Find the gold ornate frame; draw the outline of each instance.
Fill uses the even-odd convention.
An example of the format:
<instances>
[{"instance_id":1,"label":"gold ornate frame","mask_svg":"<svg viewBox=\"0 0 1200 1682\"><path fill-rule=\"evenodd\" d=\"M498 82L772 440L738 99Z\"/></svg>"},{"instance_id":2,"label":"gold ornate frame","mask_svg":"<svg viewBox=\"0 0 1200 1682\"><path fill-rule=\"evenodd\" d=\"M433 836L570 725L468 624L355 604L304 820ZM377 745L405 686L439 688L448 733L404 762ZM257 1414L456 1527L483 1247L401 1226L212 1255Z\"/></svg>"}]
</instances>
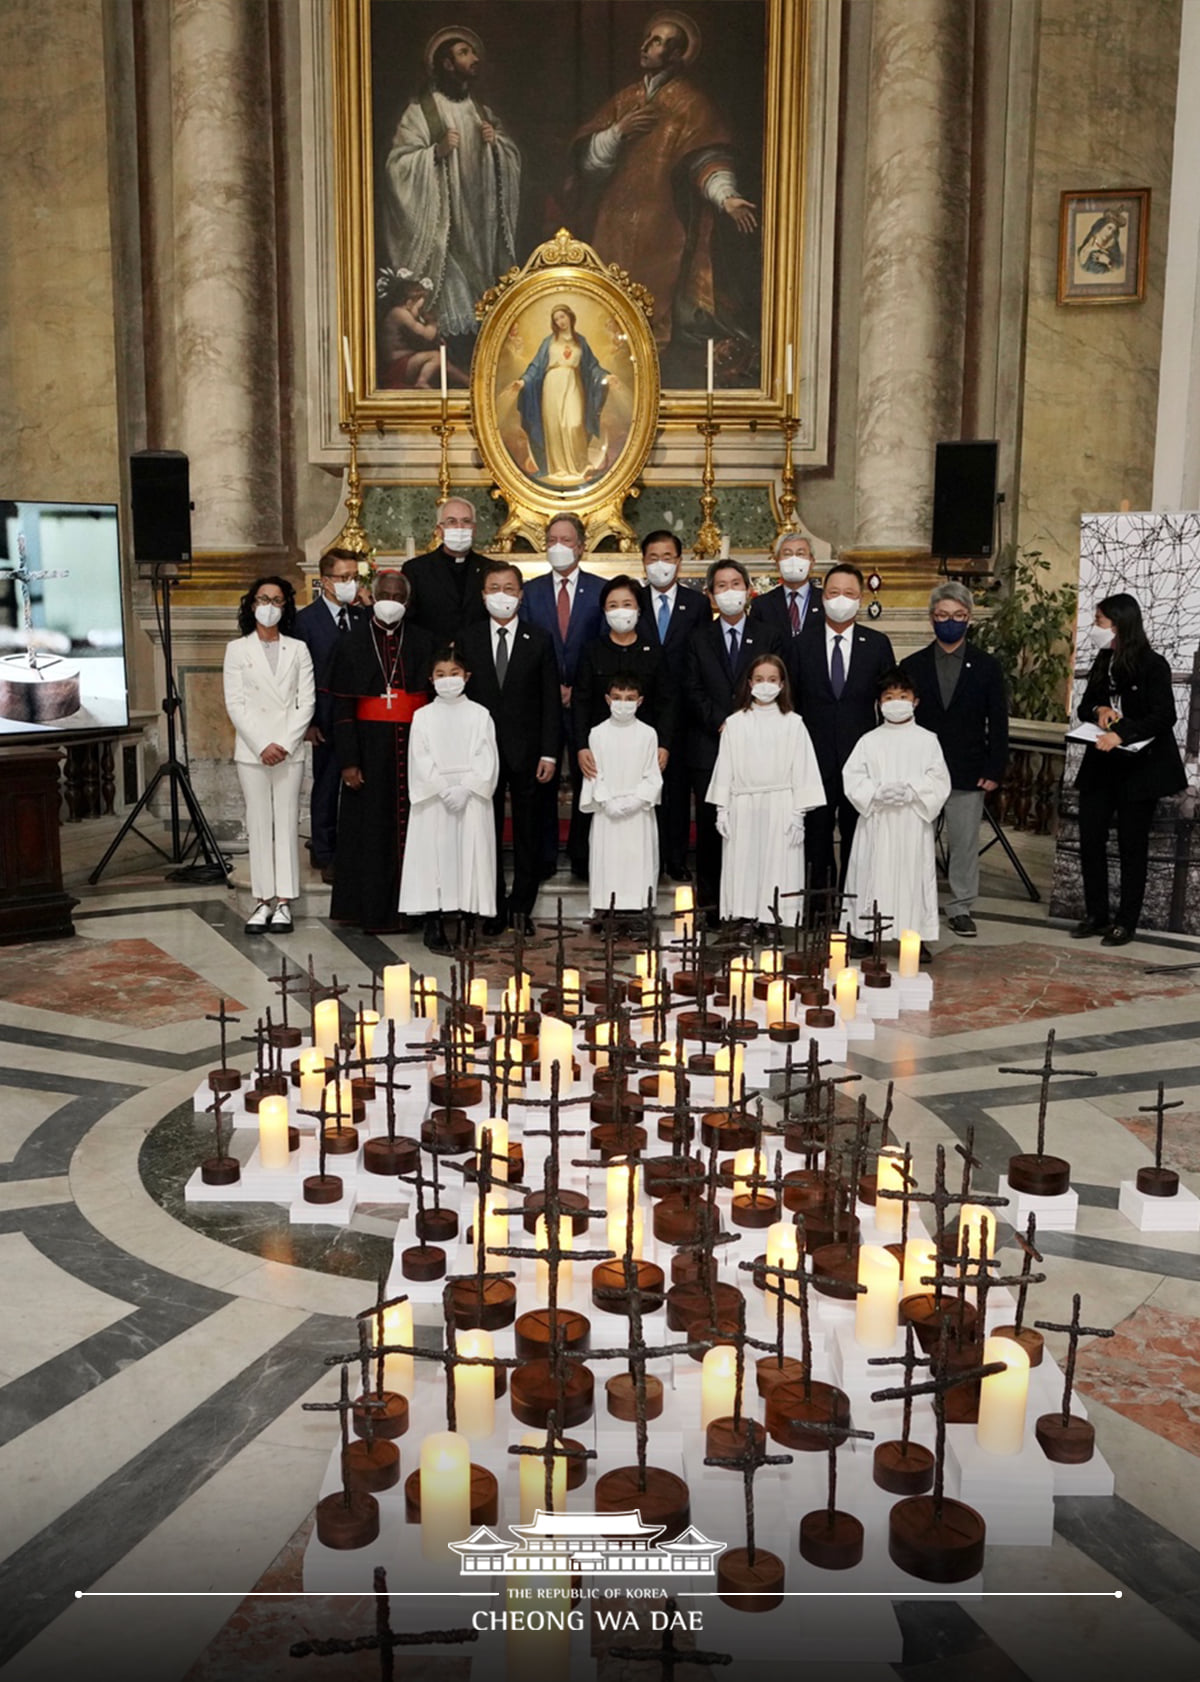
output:
<instances>
[{"instance_id":1,"label":"gold ornate frame","mask_svg":"<svg viewBox=\"0 0 1200 1682\"><path fill-rule=\"evenodd\" d=\"M481 323L471 367L472 423L480 455L509 511L493 546L508 553L519 535L540 551L546 523L557 513L573 512L585 523L589 547L615 533L623 550L636 546L635 534L622 512L649 455L658 428L659 368L652 330L653 298L614 265L604 265L592 248L560 228L556 238L536 248L522 270L513 270L482 298L476 312ZM512 386L532 369L541 341L549 342L552 318L565 305L582 324L567 355L591 352L601 366L606 391L597 434L588 440L597 461L583 470L576 484L568 471L561 483L550 483L537 467ZM541 412L541 393L529 400ZM583 370L574 375L583 389Z\"/></svg>"},{"instance_id":2,"label":"gold ornate frame","mask_svg":"<svg viewBox=\"0 0 1200 1682\"><path fill-rule=\"evenodd\" d=\"M729 424L777 424L786 416L785 363L787 346L795 347L795 390L801 387L802 310L817 307L803 298L807 174L802 156L812 96L809 33L811 0L765 0L767 49L764 73L763 183L759 216L762 233L762 385L756 389L716 391L713 416ZM330 0L333 30L338 342L328 348L333 365L342 370L340 335L345 335L350 347L353 393L340 377L340 419L355 415L363 426L426 430L442 417L437 392L377 388L373 275L375 270L370 0ZM659 419L668 430L692 428L706 416L704 390L664 390ZM470 418L466 393L450 391L448 420L461 423Z\"/></svg>"}]
</instances>

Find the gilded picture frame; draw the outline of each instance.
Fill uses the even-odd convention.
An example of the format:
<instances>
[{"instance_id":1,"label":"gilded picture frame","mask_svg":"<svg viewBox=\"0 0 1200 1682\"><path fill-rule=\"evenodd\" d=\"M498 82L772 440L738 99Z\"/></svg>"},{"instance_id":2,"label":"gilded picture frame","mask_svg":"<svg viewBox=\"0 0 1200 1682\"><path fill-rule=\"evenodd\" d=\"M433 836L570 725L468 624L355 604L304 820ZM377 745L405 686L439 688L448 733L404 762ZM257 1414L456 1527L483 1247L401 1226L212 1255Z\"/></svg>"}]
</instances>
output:
<instances>
[{"instance_id":1,"label":"gilded picture frame","mask_svg":"<svg viewBox=\"0 0 1200 1682\"><path fill-rule=\"evenodd\" d=\"M594 250L562 228L554 239L537 248L521 271L514 271L486 294L477 309L480 325L470 372L473 428L482 459L509 511L493 546L506 553L523 537L534 550L541 549L545 525L556 513L572 512L584 522L590 546L614 534L623 549L634 546L635 534L622 513L652 448L658 427L659 368L652 328L653 298L615 266L603 264Z\"/></svg>"},{"instance_id":2,"label":"gilded picture frame","mask_svg":"<svg viewBox=\"0 0 1200 1682\"><path fill-rule=\"evenodd\" d=\"M1085 305L1142 302L1145 294L1150 188L1105 190L1096 192L1066 191L1061 194L1057 300L1060 305Z\"/></svg>"},{"instance_id":3,"label":"gilded picture frame","mask_svg":"<svg viewBox=\"0 0 1200 1682\"><path fill-rule=\"evenodd\" d=\"M794 393L816 376L802 365L810 341L803 324L816 301L803 299L809 179L806 148L811 101L810 0L695 0L683 10L580 0L521 5L502 0L330 0L338 334L345 338L350 360L344 372L340 343L329 346L339 375L341 416L390 429L426 428L440 417L440 371L417 339L423 327L450 322L438 305L440 255L385 238L406 123L432 136L438 121L430 97L439 43L460 36L477 45L481 69L471 94L489 130L502 196L512 158L499 145L506 128L521 152L522 226L492 284L565 223L582 239L603 223L568 208L572 175L579 175L582 140L644 82L636 44L659 16L679 24L688 43L671 86L719 122L713 136L697 120L692 197L736 189L727 202L753 210L705 207L700 247L755 254L752 275L741 274L746 313L738 330L718 284L714 327L693 316L686 371L679 376L678 344L662 345L666 321L680 334L681 307L631 261L591 238L603 263L615 262L655 294L663 388L661 419L668 428L692 427L705 416L705 334L715 338L715 419L769 425L797 407L784 391L790 346ZM448 419L466 421L469 348L448 329ZM525 78L552 41L556 64L575 56L580 75L551 77L531 103ZM658 218L647 264L667 243ZM410 229L428 227L414 194ZM426 300L398 295L427 281ZM539 168L536 196L524 188Z\"/></svg>"}]
</instances>

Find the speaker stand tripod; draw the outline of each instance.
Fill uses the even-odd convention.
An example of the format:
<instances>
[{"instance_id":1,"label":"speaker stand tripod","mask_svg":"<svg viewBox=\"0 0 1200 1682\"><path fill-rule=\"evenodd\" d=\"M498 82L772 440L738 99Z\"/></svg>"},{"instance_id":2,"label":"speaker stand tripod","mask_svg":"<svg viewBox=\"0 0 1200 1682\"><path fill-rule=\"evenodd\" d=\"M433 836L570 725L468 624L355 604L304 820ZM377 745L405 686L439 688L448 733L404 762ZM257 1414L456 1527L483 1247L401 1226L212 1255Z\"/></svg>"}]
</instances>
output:
<instances>
[{"instance_id":1,"label":"speaker stand tripod","mask_svg":"<svg viewBox=\"0 0 1200 1682\"><path fill-rule=\"evenodd\" d=\"M188 771L177 752L176 715L182 705L175 679L172 646L171 592L178 575L174 565L155 567L154 587L161 585L162 603L161 629L166 691L162 705L167 727L167 755L88 880L96 885L125 838L132 832L168 862L180 868L167 872L167 880L196 884L228 882L232 861L223 853L192 787ZM136 827L163 782L169 791L170 851ZM181 822L181 802L188 812L189 826L186 833Z\"/></svg>"}]
</instances>

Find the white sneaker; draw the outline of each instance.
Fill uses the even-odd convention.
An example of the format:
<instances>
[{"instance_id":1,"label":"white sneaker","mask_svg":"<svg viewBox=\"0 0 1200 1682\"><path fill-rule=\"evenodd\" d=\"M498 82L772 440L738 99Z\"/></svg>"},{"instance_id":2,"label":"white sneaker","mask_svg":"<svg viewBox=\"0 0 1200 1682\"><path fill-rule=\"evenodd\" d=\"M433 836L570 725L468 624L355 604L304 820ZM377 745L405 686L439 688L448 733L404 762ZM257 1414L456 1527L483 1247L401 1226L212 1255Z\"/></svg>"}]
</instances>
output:
<instances>
[{"instance_id":1,"label":"white sneaker","mask_svg":"<svg viewBox=\"0 0 1200 1682\"><path fill-rule=\"evenodd\" d=\"M251 935L264 934L270 925L274 909L271 900L260 901L244 925L244 933Z\"/></svg>"},{"instance_id":2,"label":"white sneaker","mask_svg":"<svg viewBox=\"0 0 1200 1682\"><path fill-rule=\"evenodd\" d=\"M293 924L290 903L285 901L280 901L276 906L273 914L270 919L269 927L271 932L292 932Z\"/></svg>"}]
</instances>

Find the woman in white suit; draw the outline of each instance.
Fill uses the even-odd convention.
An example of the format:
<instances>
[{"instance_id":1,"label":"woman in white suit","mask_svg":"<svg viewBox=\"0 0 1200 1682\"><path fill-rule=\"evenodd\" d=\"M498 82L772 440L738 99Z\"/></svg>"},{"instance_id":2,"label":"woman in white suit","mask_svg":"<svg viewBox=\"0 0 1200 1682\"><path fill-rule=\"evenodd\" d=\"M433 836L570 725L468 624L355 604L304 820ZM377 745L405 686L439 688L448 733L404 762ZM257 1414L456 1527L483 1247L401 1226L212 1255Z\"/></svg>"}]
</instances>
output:
<instances>
[{"instance_id":1,"label":"woman in white suit","mask_svg":"<svg viewBox=\"0 0 1200 1682\"><path fill-rule=\"evenodd\" d=\"M224 662L224 699L236 733L235 762L245 801L252 889L258 904L245 925L248 935L292 930L291 902L299 893L299 855L298 832L304 737L314 712L315 692L312 661L306 644L290 635L296 615L294 590L289 582L275 576L259 578L242 599L239 608L240 637L227 646Z\"/></svg>"}]
</instances>

